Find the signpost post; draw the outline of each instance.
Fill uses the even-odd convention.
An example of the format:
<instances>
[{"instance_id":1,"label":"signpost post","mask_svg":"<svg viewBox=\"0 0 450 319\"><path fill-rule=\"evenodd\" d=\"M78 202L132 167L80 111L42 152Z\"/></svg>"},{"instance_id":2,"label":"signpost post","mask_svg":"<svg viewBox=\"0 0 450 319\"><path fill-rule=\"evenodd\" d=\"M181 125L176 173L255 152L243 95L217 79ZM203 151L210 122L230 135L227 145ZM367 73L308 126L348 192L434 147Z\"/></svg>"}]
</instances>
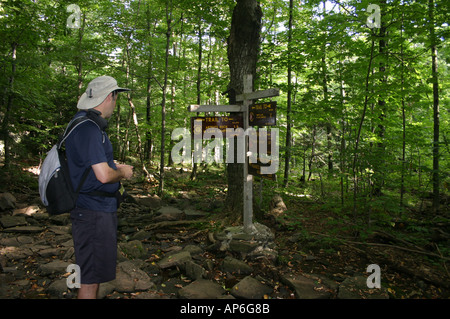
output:
<instances>
[{"instance_id":1,"label":"signpost post","mask_svg":"<svg viewBox=\"0 0 450 319\"><path fill-rule=\"evenodd\" d=\"M277 96L280 94L278 89L271 89L260 91L253 91L252 82L252 75L246 75L244 78L244 89L242 94L236 96L236 102L242 102L242 105L190 105L187 109L191 112L242 112L243 129L245 133L249 127L255 125L275 125L276 121L275 118L276 102L256 104L252 106L253 100ZM243 209L243 213L244 233L251 234L255 232L255 228L253 224L253 200L252 196L253 180L253 175L249 173L249 140L249 136L245 136L245 163L243 166L243 175L244 191L243 198L244 202ZM222 119L217 119L209 122L216 122L217 127L222 130L225 126L221 128L218 122L223 123Z\"/></svg>"}]
</instances>

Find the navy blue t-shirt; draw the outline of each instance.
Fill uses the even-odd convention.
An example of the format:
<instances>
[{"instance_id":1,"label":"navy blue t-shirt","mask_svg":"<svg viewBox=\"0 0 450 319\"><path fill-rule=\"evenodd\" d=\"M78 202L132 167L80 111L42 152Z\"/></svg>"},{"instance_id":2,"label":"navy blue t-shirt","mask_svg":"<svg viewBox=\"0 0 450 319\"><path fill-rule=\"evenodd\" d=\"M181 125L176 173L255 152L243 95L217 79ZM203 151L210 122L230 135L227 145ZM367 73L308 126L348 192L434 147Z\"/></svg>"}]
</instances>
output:
<instances>
[{"instance_id":1,"label":"navy blue t-shirt","mask_svg":"<svg viewBox=\"0 0 450 319\"><path fill-rule=\"evenodd\" d=\"M113 159L113 150L112 145L106 133L99 128L96 124L90 121L86 121L74 129L65 142L66 153L68 160L68 164L73 187L77 188L86 169L90 166L104 162L107 162L111 168L117 169ZM117 209L117 200L113 197L104 197L81 194L96 191L101 191L111 193L115 192L119 189L120 183L104 184L97 180L93 170L91 170L84 183L79 195L77 202L77 207L82 208L99 211L110 212L115 212ZM86 111L79 111L74 118L81 116L86 115Z\"/></svg>"}]
</instances>

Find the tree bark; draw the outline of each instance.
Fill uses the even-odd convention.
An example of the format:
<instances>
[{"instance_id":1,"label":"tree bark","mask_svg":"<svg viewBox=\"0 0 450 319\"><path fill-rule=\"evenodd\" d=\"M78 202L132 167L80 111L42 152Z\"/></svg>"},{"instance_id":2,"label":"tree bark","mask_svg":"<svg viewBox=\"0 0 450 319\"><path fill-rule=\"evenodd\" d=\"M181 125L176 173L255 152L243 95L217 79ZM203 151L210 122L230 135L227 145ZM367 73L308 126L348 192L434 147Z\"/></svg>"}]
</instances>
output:
<instances>
[{"instance_id":1,"label":"tree bark","mask_svg":"<svg viewBox=\"0 0 450 319\"><path fill-rule=\"evenodd\" d=\"M404 200L405 187L404 182L405 184L405 177L406 155L406 113L405 106L404 75L404 59L403 42L401 44L401 93L402 115L402 163L401 174L400 197L400 213L398 218L401 219L404 207L403 198ZM400 31L401 41L403 41L403 13L402 14L402 27Z\"/></svg>"},{"instance_id":2,"label":"tree bark","mask_svg":"<svg viewBox=\"0 0 450 319\"><path fill-rule=\"evenodd\" d=\"M378 142L374 153L376 156L374 160L374 165L373 184L372 195L377 196L381 196L384 183L385 159L385 145L384 141L385 131L384 121L386 117L386 102L382 94L385 94L383 89L381 91L378 98L378 107L380 108L380 112L378 128L378 132L379 142ZM384 20L386 8L386 0L379 1L382 6L381 11L381 23L379 33L379 53L382 59L387 59L388 55L386 51L386 37L387 33L386 23ZM386 64L383 60L379 63L380 83L380 87L385 87L387 81L386 68Z\"/></svg>"},{"instance_id":3,"label":"tree bark","mask_svg":"<svg viewBox=\"0 0 450 319\"><path fill-rule=\"evenodd\" d=\"M283 186L287 187L288 183L290 167L291 155L291 144L292 140L291 133L291 111L292 89L292 71L291 58L290 51L291 53L292 30L293 8L293 0L289 0L289 15L288 38L288 51L287 55L288 63L288 78L287 107L287 113L286 117L287 121L286 142L285 164L284 179Z\"/></svg>"},{"instance_id":4,"label":"tree bark","mask_svg":"<svg viewBox=\"0 0 450 319\"><path fill-rule=\"evenodd\" d=\"M197 77L197 81L196 85L197 91L197 104L200 105L201 103L201 83L202 77L201 79L202 65L203 48L202 35L203 37L202 29L201 20L200 19L199 24L198 33L199 31L198 38L199 43L198 48L198 60ZM193 161L193 168L190 177L191 180L195 180L197 176L197 169L198 165L196 161ZM197 116L199 116L199 113L197 113Z\"/></svg>"},{"instance_id":5,"label":"tree bark","mask_svg":"<svg viewBox=\"0 0 450 319\"><path fill-rule=\"evenodd\" d=\"M227 53L229 61L230 75L230 82L228 88L239 94L243 92L244 75L251 74L254 82L256 75L256 67L260 46L260 38L262 11L257 0L238 0L233 12L230 35L227 40ZM227 208L235 214L230 218L236 220L242 215L243 207L243 164L235 163L229 163L227 169L228 190L227 195Z\"/></svg>"},{"instance_id":6,"label":"tree bark","mask_svg":"<svg viewBox=\"0 0 450 319\"><path fill-rule=\"evenodd\" d=\"M358 155L358 150L362 129L362 128L367 110L369 95L369 82L372 66L374 55L374 39L371 42L371 49L369 63L365 81L365 97L364 102L363 109L359 125L355 142L355 146L354 150L352 170L354 187L353 210L353 215L354 221L356 221L357 215L356 210L357 212L357 205L358 183L357 169L356 167Z\"/></svg>"},{"instance_id":7,"label":"tree bark","mask_svg":"<svg viewBox=\"0 0 450 319\"><path fill-rule=\"evenodd\" d=\"M165 139L166 107L166 94L168 78L169 55L171 31L171 12L170 12L172 1L168 0L166 4L166 17L167 25L166 40L165 63L164 81L162 89L163 96L162 94L161 111L161 133L160 170L158 194L161 198L163 196L164 186L164 176L165 154Z\"/></svg>"},{"instance_id":8,"label":"tree bark","mask_svg":"<svg viewBox=\"0 0 450 319\"><path fill-rule=\"evenodd\" d=\"M139 131L139 125L135 107L130 94L128 94L128 102L130 107L136 134L138 142L138 153L141 165L143 171L146 175L147 180L149 180L150 176L150 175L145 165L144 156L141 139Z\"/></svg>"},{"instance_id":9,"label":"tree bark","mask_svg":"<svg viewBox=\"0 0 450 319\"><path fill-rule=\"evenodd\" d=\"M439 89L438 84L437 61L437 55L436 40L434 24L435 24L434 17L434 0L429 0L429 13L430 33L431 47L432 69L433 97L433 122L434 120L433 129L433 171L432 175L433 191L433 212L436 213L439 211L439 204L440 206L439 197L439 128Z\"/></svg>"},{"instance_id":10,"label":"tree bark","mask_svg":"<svg viewBox=\"0 0 450 319\"><path fill-rule=\"evenodd\" d=\"M151 29L150 12L151 8L148 2L146 11L147 17L147 33L149 36L149 41L148 45L149 47L149 51L147 69L147 77L146 100L146 122L149 128L152 126L152 107L151 103L152 91L152 83L153 74L152 70L153 64L153 47ZM146 135L146 144L145 149L146 157L151 164L153 157L153 136L151 130L147 128Z\"/></svg>"},{"instance_id":11,"label":"tree bark","mask_svg":"<svg viewBox=\"0 0 450 319\"><path fill-rule=\"evenodd\" d=\"M10 165L11 160L10 155L10 144L11 140L8 128L10 124L10 120L12 111L12 107L14 98L14 84L16 72L16 67L17 51L18 43L14 41L11 45L11 75L9 78L9 86L7 92L7 101L6 108L2 124L1 132L3 136L4 146L4 168L8 169Z\"/></svg>"}]
</instances>

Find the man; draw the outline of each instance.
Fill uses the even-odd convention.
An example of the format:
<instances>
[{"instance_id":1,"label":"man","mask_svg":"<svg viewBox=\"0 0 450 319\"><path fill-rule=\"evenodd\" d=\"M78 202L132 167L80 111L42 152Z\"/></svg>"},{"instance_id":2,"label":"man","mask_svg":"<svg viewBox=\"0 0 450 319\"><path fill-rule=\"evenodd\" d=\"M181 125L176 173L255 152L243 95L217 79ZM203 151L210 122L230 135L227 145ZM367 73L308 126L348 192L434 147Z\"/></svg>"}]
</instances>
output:
<instances>
[{"instance_id":1,"label":"man","mask_svg":"<svg viewBox=\"0 0 450 319\"><path fill-rule=\"evenodd\" d=\"M78 293L78 299L96 299L100 283L115 279L116 273L117 245L117 215L118 199L114 196L120 188L120 180L129 179L133 176L133 166L114 164L112 145L105 131L108 119L112 116L116 103L118 93L130 90L118 87L115 79L108 76L100 76L89 83L86 91L80 98L77 105L79 111L74 117L87 116L95 122L87 121L76 127L65 142L69 168L72 184L76 188L87 168L92 168L87 177L80 192L75 209L71 211L72 229L76 262L80 269L80 286Z\"/></svg>"}]
</instances>

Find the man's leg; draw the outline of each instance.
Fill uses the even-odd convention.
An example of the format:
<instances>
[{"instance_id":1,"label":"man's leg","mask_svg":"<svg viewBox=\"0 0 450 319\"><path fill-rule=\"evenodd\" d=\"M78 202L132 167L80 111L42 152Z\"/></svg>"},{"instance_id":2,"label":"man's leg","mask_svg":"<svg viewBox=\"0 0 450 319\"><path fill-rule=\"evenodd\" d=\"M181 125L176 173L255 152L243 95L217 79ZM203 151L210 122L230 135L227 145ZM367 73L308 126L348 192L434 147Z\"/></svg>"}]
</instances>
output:
<instances>
[{"instance_id":1,"label":"man's leg","mask_svg":"<svg viewBox=\"0 0 450 319\"><path fill-rule=\"evenodd\" d=\"M99 286L99 284L81 284L79 289L78 292L78 299L96 299Z\"/></svg>"}]
</instances>

